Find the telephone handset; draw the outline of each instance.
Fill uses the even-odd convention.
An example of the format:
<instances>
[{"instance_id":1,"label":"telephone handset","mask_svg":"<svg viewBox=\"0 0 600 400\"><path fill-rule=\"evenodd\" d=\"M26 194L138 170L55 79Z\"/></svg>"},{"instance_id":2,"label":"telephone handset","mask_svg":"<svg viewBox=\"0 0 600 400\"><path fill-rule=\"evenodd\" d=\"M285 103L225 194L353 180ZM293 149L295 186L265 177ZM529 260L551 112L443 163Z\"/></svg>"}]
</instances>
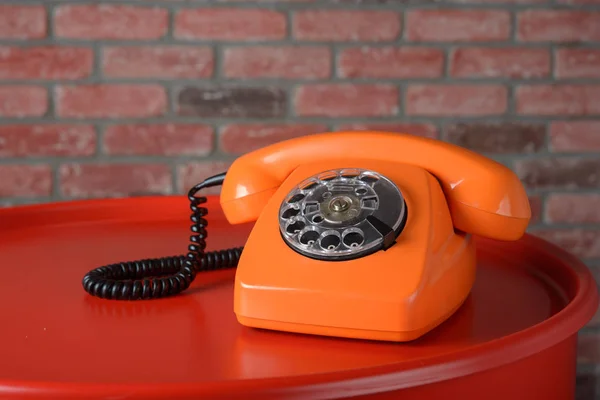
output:
<instances>
[{"instance_id":1,"label":"telephone handset","mask_svg":"<svg viewBox=\"0 0 600 400\"><path fill-rule=\"evenodd\" d=\"M404 134L381 132L338 132L318 134L287 140L246 154L236 159L227 172L207 179L191 189L188 194L191 205L193 235L186 255L113 264L90 271L83 279L83 287L88 293L102 298L124 300L149 299L176 294L188 288L198 272L235 267L234 311L239 322L245 326L309 334L391 341L408 341L422 336L450 317L467 298L475 279L476 261L472 234L498 240L517 240L526 232L531 213L527 195L519 179L509 168L466 149L441 141ZM254 226L244 247L206 253L206 197L196 196L201 189L222 184L220 204L230 224L254 222Z\"/></svg>"}]
</instances>

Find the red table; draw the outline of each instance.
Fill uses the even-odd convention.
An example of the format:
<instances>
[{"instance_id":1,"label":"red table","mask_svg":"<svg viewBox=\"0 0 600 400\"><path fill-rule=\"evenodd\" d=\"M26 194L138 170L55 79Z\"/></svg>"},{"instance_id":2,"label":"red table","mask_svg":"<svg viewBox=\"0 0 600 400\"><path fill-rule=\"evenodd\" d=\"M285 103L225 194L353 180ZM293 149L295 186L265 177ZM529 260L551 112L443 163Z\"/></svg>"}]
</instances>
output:
<instances>
[{"instance_id":1,"label":"red table","mask_svg":"<svg viewBox=\"0 0 600 400\"><path fill-rule=\"evenodd\" d=\"M369 342L262 331L239 326L232 311L234 270L200 274L188 291L177 297L141 302L116 302L89 297L80 286L83 275L95 267L117 261L185 253L189 234L188 202L184 196L85 201L31 206L0 210L0 321L0 397L12 398L85 397L122 399L175 398L343 398L354 394L378 398L424 399L471 394L475 398L505 399L537 398L566 400L574 393L576 333L594 314L598 301L594 280L583 264L551 244L529 236L514 244L478 240L480 262L476 284L466 304L447 322L418 341L402 344ZM215 198L209 198L209 250L242 245L252 225L230 226L223 218Z\"/></svg>"}]
</instances>

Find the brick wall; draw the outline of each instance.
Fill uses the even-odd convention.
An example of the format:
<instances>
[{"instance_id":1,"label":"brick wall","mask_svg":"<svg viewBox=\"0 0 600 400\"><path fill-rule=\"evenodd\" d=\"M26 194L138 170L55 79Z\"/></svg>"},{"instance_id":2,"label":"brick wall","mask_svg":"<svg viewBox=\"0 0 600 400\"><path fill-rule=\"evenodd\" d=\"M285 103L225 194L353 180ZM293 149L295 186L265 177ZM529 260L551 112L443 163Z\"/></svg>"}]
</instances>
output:
<instances>
[{"instance_id":1,"label":"brick wall","mask_svg":"<svg viewBox=\"0 0 600 400\"><path fill-rule=\"evenodd\" d=\"M59 0L41 3L25 1L0 4L0 196L3 205L76 198L180 193L207 175L224 169L235 156L278 140L328 130L376 128L436 137L479 151L513 167L529 188L535 215L532 230L565 247L594 265L600 258L600 0L466 0L410 2L406 0L236 1L107 1L103 4Z\"/></svg>"},{"instance_id":2,"label":"brick wall","mask_svg":"<svg viewBox=\"0 0 600 400\"><path fill-rule=\"evenodd\" d=\"M77 198L179 193L211 173L220 172L239 154L279 140L327 130L375 128L440 138L491 156L515 169L530 190L534 216L531 231L561 245L594 266L600 266L600 0L319 0L309 1L180 0L83 2L52 0L41 2L23 0L0 3L0 203L7 205ZM596 336L588 336L584 346L597 346Z\"/></svg>"},{"instance_id":3,"label":"brick wall","mask_svg":"<svg viewBox=\"0 0 600 400\"><path fill-rule=\"evenodd\" d=\"M326 130L374 128L436 137L482 152L514 168L530 190L535 215L532 230L564 246L593 265L600 257L600 0L461 0L432 2L331 0L311 1L159 1L92 3L72 1L0 3L0 197L5 205L76 198L179 193L207 175L224 169L236 155L279 140Z\"/></svg>"}]
</instances>

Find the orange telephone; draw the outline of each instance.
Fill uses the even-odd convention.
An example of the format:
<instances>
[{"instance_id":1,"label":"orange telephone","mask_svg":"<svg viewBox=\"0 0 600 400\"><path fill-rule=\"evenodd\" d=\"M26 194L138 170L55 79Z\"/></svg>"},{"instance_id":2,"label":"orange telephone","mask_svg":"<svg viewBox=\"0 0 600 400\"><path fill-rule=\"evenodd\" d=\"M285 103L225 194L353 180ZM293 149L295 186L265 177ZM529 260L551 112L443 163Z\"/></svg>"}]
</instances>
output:
<instances>
[{"instance_id":1,"label":"orange telephone","mask_svg":"<svg viewBox=\"0 0 600 400\"><path fill-rule=\"evenodd\" d=\"M154 260L142 260L105 266L89 272L83 279L84 290L95 296L112 299L150 299L179 293L190 285L197 272L237 266L234 294L234 311L239 322L245 326L300 333L390 341L410 341L423 335L450 317L467 298L475 279L476 259L472 234L499 240L517 240L525 233L531 213L527 195L517 176L505 166L465 149L440 141L404 134L380 132L339 132L306 136L281 142L238 157L226 173L209 178L190 190L193 234L187 255ZM233 224L256 221L245 247L206 253L206 209L199 206L207 200L195 194L203 188L222 184L220 203L228 221Z\"/></svg>"}]
</instances>

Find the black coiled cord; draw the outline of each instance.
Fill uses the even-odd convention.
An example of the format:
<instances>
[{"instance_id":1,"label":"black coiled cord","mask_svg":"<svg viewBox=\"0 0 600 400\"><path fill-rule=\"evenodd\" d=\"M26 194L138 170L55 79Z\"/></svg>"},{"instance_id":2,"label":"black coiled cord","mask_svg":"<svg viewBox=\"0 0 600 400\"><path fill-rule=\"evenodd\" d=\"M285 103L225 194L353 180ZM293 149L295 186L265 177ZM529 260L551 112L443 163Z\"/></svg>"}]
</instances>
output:
<instances>
[{"instance_id":1,"label":"black coiled cord","mask_svg":"<svg viewBox=\"0 0 600 400\"><path fill-rule=\"evenodd\" d=\"M82 282L85 291L94 296L105 299L122 300L130 300L153 299L177 294L187 289L195 278L198 272L216 270L236 267L242 252L243 247L205 253L207 233L206 228L208 224L204 217L208 213L207 209L199 206L207 201L206 197L196 197L196 193L205 188L222 184L226 173L218 175L208 178L191 189L188 194L192 213L191 217L193 234L190 238L191 242L186 255L141 260L111 264L94 269L85 275Z\"/></svg>"}]
</instances>

